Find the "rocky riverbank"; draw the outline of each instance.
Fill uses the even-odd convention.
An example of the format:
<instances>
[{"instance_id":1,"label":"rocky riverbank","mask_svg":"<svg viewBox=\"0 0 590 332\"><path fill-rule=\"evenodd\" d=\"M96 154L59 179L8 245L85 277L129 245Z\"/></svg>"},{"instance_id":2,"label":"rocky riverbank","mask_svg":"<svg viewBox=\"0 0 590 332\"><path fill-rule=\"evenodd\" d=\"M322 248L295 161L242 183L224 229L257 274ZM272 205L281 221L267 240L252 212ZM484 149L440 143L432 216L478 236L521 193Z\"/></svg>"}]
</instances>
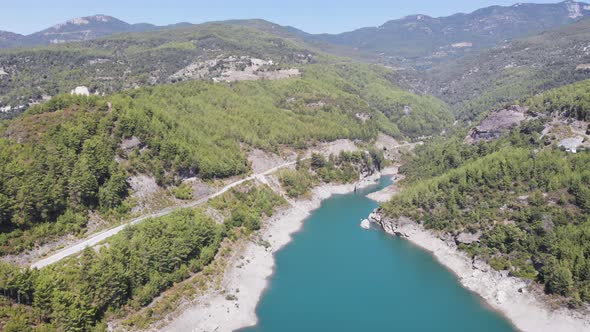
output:
<instances>
[{"instance_id":1,"label":"rocky riverbank","mask_svg":"<svg viewBox=\"0 0 590 332\"><path fill-rule=\"evenodd\" d=\"M413 243L432 253L438 261L452 271L458 278L464 287L481 296L493 309L497 310L513 322L518 329L531 332L550 331L570 332L590 331L590 316L577 311L565 309L552 310L540 299L533 292L529 292L528 284L525 280L509 276L507 271L497 271L493 269L484 261L470 258L463 252L458 249L453 239L447 239L423 228L420 224L405 218L394 220L383 216L378 208L369 216L369 220L390 234L406 238Z\"/></svg>"},{"instance_id":2,"label":"rocky riverbank","mask_svg":"<svg viewBox=\"0 0 590 332\"><path fill-rule=\"evenodd\" d=\"M242 252L237 253L226 272L219 290L212 290L170 321L161 331L208 331L227 332L257 324L257 318L255 310L273 272L275 263L274 254L292 240L292 234L300 230L305 220L312 211L320 207L322 201L335 194L345 194L376 183L381 178L381 173L376 173L354 184L334 185L322 185L313 189L310 199L291 201L291 206L265 222L263 229L259 232L261 241L253 241L248 243Z\"/></svg>"}]
</instances>

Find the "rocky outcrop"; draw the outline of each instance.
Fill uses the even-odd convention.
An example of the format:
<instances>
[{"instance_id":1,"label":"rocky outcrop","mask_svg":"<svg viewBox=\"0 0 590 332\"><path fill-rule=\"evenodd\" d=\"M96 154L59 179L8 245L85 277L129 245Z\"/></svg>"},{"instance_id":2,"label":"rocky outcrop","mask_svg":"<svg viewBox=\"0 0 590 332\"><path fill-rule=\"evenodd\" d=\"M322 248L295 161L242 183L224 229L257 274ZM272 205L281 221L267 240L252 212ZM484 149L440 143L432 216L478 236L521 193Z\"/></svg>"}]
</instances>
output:
<instances>
[{"instance_id":1,"label":"rocky outcrop","mask_svg":"<svg viewBox=\"0 0 590 332\"><path fill-rule=\"evenodd\" d=\"M482 235L482 231L479 231L475 233L462 232L455 237L455 242L457 243L470 244L479 241Z\"/></svg>"},{"instance_id":2,"label":"rocky outcrop","mask_svg":"<svg viewBox=\"0 0 590 332\"><path fill-rule=\"evenodd\" d=\"M244 56L232 56L228 57L219 57L215 59L193 63L175 73L168 78L173 82L191 79L210 79L216 82L229 82L251 80L274 80L283 79L300 76L300 72L297 68L283 69L279 67L271 60L265 60Z\"/></svg>"},{"instance_id":3,"label":"rocky outcrop","mask_svg":"<svg viewBox=\"0 0 590 332\"><path fill-rule=\"evenodd\" d=\"M79 86L72 90L71 89L71 94L74 95L89 96L90 94L88 87L84 86Z\"/></svg>"},{"instance_id":4,"label":"rocky outcrop","mask_svg":"<svg viewBox=\"0 0 590 332\"><path fill-rule=\"evenodd\" d=\"M505 132L519 125L523 121L527 119L525 115L526 111L528 111L528 107L523 107L515 105L506 109L496 112L490 114L477 126L472 129L466 139L466 143L475 143L482 140L492 140L497 138Z\"/></svg>"},{"instance_id":5,"label":"rocky outcrop","mask_svg":"<svg viewBox=\"0 0 590 332\"><path fill-rule=\"evenodd\" d=\"M468 48L473 47L473 43L471 42L458 42L460 43L455 43L451 45L451 47L456 48Z\"/></svg>"},{"instance_id":6,"label":"rocky outcrop","mask_svg":"<svg viewBox=\"0 0 590 332\"><path fill-rule=\"evenodd\" d=\"M138 137L134 136L131 136L133 137L123 139L120 145L120 147L126 154L130 153L133 149L143 147L142 143L141 142Z\"/></svg>"},{"instance_id":7,"label":"rocky outcrop","mask_svg":"<svg viewBox=\"0 0 590 332\"><path fill-rule=\"evenodd\" d=\"M363 219L365 220L362 220L360 224L361 228L366 229L370 229L371 222L367 219Z\"/></svg>"},{"instance_id":8,"label":"rocky outcrop","mask_svg":"<svg viewBox=\"0 0 590 332\"><path fill-rule=\"evenodd\" d=\"M578 137L572 137L566 138L560 141L559 143L559 147L561 147L570 152L576 152L576 148L577 149L582 145L584 141L584 137L580 136L576 136Z\"/></svg>"},{"instance_id":9,"label":"rocky outcrop","mask_svg":"<svg viewBox=\"0 0 590 332\"><path fill-rule=\"evenodd\" d=\"M400 230L400 226L408 223L412 221L404 217L401 218L396 221L392 220L393 219L383 217L382 212L380 208L378 208L369 215L368 220L380 226L387 233L401 237L408 237L408 234Z\"/></svg>"}]
</instances>

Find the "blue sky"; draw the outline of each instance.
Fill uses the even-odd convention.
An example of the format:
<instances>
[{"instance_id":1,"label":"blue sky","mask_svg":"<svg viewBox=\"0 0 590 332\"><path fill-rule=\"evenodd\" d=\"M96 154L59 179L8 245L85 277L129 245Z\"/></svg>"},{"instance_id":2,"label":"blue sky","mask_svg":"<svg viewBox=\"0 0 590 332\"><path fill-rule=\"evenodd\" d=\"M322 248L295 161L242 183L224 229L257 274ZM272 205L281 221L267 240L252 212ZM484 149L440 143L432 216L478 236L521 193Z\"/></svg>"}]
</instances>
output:
<instances>
[{"instance_id":1,"label":"blue sky","mask_svg":"<svg viewBox=\"0 0 590 332\"><path fill-rule=\"evenodd\" d=\"M282 25L290 25L312 33L328 32L333 33L346 31L365 26L377 26L388 20L402 17L411 14L426 14L432 16L443 16L458 12L470 12L479 8L491 5L510 5L519 1L515 0L358 0L331 0L327 1L311 0L169 0L161 1L145 0L0 0L0 9L1 13L0 29L26 34L34 32L71 18L96 14L110 15L131 23L147 22L161 25L185 21L194 23L235 18L263 18ZM559 0L534 0L538 3L551 3Z\"/></svg>"}]
</instances>

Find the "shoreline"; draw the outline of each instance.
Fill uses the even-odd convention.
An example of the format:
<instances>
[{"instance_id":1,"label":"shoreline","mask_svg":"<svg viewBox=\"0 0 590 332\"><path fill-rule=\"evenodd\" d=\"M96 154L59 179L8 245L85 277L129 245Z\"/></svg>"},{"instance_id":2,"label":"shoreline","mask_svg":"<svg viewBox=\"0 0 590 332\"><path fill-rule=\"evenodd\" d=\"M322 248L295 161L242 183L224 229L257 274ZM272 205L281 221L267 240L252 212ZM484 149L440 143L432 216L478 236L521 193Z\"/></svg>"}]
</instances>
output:
<instances>
[{"instance_id":1,"label":"shoreline","mask_svg":"<svg viewBox=\"0 0 590 332\"><path fill-rule=\"evenodd\" d=\"M378 225L383 231L389 234L405 238L413 244L431 253L438 262L452 272L457 278L463 287L481 297L489 307L496 311L512 323L518 330L526 332L552 331L569 332L590 331L590 317L578 312L564 308L552 310L533 293L528 291L528 284L524 279L508 276L507 271L495 271L486 262L477 259L473 260L457 248L456 244L445 241L416 222L403 218L398 221L383 217L378 213L372 213L368 220Z\"/></svg>"},{"instance_id":2,"label":"shoreline","mask_svg":"<svg viewBox=\"0 0 590 332\"><path fill-rule=\"evenodd\" d=\"M269 286L275 267L275 253L292 241L293 235L301 230L310 214L321 206L322 201L334 195L351 193L356 189L364 188L377 183L381 177L381 173L377 172L373 175L351 184L324 184L314 188L310 198L298 200L291 202L291 206L265 221L265 225L258 237L268 242L269 246L265 247L259 243L251 241L247 243L245 248L238 258L233 260L224 274L221 290L211 290L205 295L197 299L195 303L186 308L158 331L186 331L203 332L207 331L228 332L257 325L258 321L256 309L262 296Z\"/></svg>"}]
</instances>

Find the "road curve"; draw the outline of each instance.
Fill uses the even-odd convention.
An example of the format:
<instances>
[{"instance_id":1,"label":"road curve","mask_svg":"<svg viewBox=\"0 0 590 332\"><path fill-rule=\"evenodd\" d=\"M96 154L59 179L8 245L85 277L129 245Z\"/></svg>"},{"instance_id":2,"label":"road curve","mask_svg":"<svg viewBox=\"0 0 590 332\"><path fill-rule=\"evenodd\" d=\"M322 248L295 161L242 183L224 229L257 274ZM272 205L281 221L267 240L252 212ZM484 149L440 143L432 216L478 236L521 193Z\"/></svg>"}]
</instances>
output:
<instances>
[{"instance_id":1,"label":"road curve","mask_svg":"<svg viewBox=\"0 0 590 332\"><path fill-rule=\"evenodd\" d=\"M296 164L296 161L292 161L280 165L261 173L252 175L248 177L231 183L220 190L210 195L184 205L166 208L158 212L133 219L125 224L97 233L50 256L32 263L29 267L39 269L57 262L65 258L83 251L87 247L92 247L110 237L118 233L128 226L137 224L151 218L155 218L164 216L174 212L180 209L189 208L201 204L226 192L232 188L237 186L245 182L269 175L282 168L288 167Z\"/></svg>"}]
</instances>

